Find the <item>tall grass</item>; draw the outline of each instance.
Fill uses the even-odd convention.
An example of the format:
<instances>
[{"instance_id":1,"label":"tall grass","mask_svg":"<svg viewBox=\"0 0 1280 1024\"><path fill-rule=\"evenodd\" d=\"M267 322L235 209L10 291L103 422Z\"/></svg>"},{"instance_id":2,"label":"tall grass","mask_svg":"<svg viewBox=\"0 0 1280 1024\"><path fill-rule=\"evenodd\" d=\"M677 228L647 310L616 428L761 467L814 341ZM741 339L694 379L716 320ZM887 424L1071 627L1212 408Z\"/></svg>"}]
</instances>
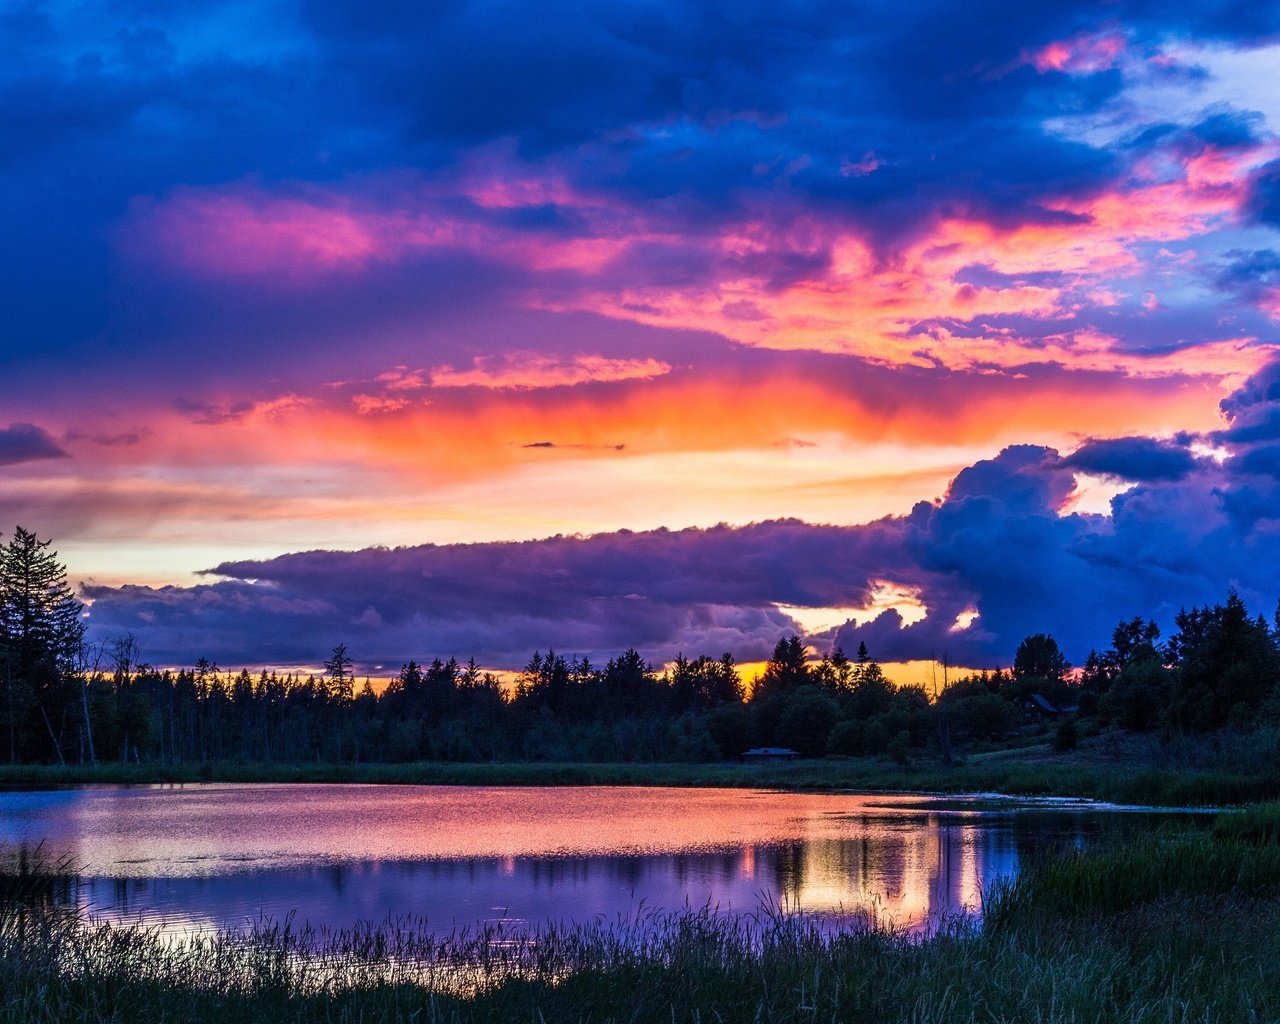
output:
<instances>
[{"instance_id":1,"label":"tall grass","mask_svg":"<svg viewBox=\"0 0 1280 1024\"><path fill-rule=\"evenodd\" d=\"M1223 817L1211 832L1170 831L1093 852L1057 854L1029 866L1018 879L987 895L984 923L955 918L924 939L860 928L834 933L815 920L764 909L754 917L729 917L704 906L668 915L642 911L626 919L525 931L499 927L437 938L411 920L320 934L286 921L261 923L248 933L173 937L145 927L112 925L56 911L57 901L40 899L39 871L26 869L27 881L2 889L0 917L0 1021L247 1021L577 1022L914 1022L1139 1022L1269 1021L1280 1017L1280 808L1274 805ZM48 920L43 932L30 927L33 912Z\"/></svg>"}]
</instances>

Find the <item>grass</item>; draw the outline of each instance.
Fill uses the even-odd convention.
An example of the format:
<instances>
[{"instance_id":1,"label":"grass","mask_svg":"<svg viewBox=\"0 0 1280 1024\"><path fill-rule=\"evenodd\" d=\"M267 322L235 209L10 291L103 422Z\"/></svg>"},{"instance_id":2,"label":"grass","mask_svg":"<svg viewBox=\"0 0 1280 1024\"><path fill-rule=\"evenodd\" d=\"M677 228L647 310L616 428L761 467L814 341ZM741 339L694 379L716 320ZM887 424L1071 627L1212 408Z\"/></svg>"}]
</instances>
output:
<instances>
[{"instance_id":1,"label":"grass","mask_svg":"<svg viewBox=\"0 0 1280 1024\"><path fill-rule=\"evenodd\" d=\"M107 783L141 784L150 783L241 782L553 786L566 785L627 785L772 788L801 791L861 790L954 793L990 792L1020 795L1082 797L1121 803L1166 806L1233 805L1280 797L1280 778L1272 774L1145 766L1140 764L1002 759L975 760L949 767L925 761L904 765L872 758L844 759L831 758L770 765L716 764L591 764L513 763L314 764L298 765L227 763L182 766L132 765L66 766L0 766L0 788Z\"/></svg>"},{"instance_id":2,"label":"grass","mask_svg":"<svg viewBox=\"0 0 1280 1024\"><path fill-rule=\"evenodd\" d=\"M1034 863L1015 881L988 894L983 926L956 919L927 939L864 931L828 934L812 921L765 912L752 919L727 918L705 909L579 927L545 928L529 936L493 930L434 939L408 922L320 935L279 923L265 925L246 938L226 934L176 943L145 927L116 927L50 911L49 901L19 899L23 913L5 913L15 891L40 889L29 869L26 882L0 896L0 1021L381 1021L671 1024L675 1022L1047 1022L1109 1021L1124 1024L1280 1020L1280 804L1223 815L1211 831L1171 831L1088 853L1059 854ZM34 913L47 923L42 931L31 926Z\"/></svg>"}]
</instances>

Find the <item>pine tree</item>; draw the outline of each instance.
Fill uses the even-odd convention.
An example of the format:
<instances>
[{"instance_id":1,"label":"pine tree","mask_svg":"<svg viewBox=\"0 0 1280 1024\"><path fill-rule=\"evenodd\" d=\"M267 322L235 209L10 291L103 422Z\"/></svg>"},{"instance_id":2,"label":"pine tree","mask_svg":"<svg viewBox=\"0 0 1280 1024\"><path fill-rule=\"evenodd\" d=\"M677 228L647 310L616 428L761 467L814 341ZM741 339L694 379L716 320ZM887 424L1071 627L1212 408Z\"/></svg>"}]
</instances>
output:
<instances>
[{"instance_id":1,"label":"pine tree","mask_svg":"<svg viewBox=\"0 0 1280 1024\"><path fill-rule=\"evenodd\" d=\"M0 657L5 673L10 761L17 759L19 745L30 749L37 745L29 739L33 718L42 721L58 760L63 760L60 745L52 725L59 711L66 713L69 696L60 685L71 673L84 636L83 607L68 585L66 571L47 541L19 526L8 543L0 547Z\"/></svg>"},{"instance_id":2,"label":"pine tree","mask_svg":"<svg viewBox=\"0 0 1280 1024\"><path fill-rule=\"evenodd\" d=\"M354 698L354 663L347 653L346 644L339 644L333 648L331 657L324 662L324 669L329 682L329 695L342 704L350 703Z\"/></svg>"}]
</instances>

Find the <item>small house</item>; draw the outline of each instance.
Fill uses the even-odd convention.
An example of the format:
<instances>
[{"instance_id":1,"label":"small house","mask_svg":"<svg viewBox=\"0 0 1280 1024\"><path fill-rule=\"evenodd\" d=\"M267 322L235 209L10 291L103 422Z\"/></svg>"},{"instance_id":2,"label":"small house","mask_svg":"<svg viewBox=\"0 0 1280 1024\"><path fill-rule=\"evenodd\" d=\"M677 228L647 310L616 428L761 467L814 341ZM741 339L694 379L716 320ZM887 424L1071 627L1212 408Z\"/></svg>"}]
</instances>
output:
<instances>
[{"instance_id":1,"label":"small house","mask_svg":"<svg viewBox=\"0 0 1280 1024\"><path fill-rule=\"evenodd\" d=\"M752 763L767 763L794 760L800 756L798 752L789 748L775 747L758 747L746 751L741 754L741 761Z\"/></svg>"},{"instance_id":2,"label":"small house","mask_svg":"<svg viewBox=\"0 0 1280 1024\"><path fill-rule=\"evenodd\" d=\"M1064 716L1078 713L1079 705L1055 705L1041 694L1037 693L1031 693L1025 698L1023 703L1024 719L1029 722L1040 721L1054 721Z\"/></svg>"}]
</instances>

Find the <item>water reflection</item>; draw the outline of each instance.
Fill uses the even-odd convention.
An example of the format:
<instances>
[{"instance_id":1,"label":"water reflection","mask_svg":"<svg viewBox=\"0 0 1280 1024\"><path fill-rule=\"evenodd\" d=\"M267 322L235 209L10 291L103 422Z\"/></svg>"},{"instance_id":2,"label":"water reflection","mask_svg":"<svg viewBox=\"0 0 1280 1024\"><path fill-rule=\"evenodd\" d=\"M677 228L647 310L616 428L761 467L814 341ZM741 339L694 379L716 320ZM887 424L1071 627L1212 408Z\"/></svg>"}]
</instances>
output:
<instances>
[{"instance_id":1,"label":"water reflection","mask_svg":"<svg viewBox=\"0 0 1280 1024\"><path fill-rule=\"evenodd\" d=\"M416 787L210 785L181 788L147 787L0 794L0 855L42 843L46 856L69 859L80 871L76 898L104 917L166 921L173 927L240 927L266 914L335 929L391 917L424 918L436 932L472 929L491 923L614 920L657 909L710 906L725 911L752 913L763 904L839 918L874 913L877 920L907 928L978 907L983 889L1014 872L1029 852L1054 844L1088 842L1100 833L1148 827L1154 816L1086 807L857 794L801 795L761 791L585 788L547 789Z\"/></svg>"}]
</instances>

